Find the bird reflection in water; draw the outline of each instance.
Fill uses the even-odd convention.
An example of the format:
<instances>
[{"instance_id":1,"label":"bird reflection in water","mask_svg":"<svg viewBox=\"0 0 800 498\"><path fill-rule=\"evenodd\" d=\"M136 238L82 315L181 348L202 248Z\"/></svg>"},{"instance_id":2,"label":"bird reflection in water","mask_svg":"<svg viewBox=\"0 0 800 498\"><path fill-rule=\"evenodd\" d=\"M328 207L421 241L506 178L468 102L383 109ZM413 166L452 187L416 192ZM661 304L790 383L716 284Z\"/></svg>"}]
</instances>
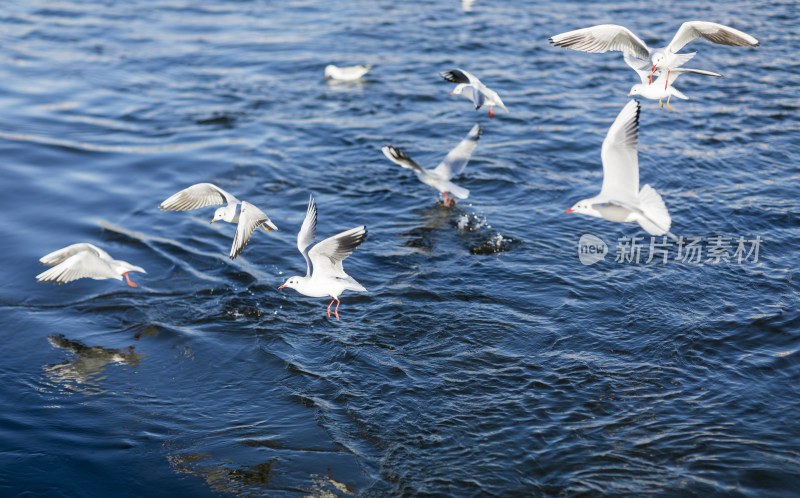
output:
<instances>
[{"instance_id":1,"label":"bird reflection in water","mask_svg":"<svg viewBox=\"0 0 800 498\"><path fill-rule=\"evenodd\" d=\"M44 371L50 380L71 390L92 394L97 394L96 380L108 364L120 364L138 366L145 355L134 352L134 345L121 349L100 347L100 346L89 347L78 341L74 341L66 338L62 335L48 336L48 341L55 347L68 350L74 355L74 360L44 366Z\"/></svg>"}]
</instances>

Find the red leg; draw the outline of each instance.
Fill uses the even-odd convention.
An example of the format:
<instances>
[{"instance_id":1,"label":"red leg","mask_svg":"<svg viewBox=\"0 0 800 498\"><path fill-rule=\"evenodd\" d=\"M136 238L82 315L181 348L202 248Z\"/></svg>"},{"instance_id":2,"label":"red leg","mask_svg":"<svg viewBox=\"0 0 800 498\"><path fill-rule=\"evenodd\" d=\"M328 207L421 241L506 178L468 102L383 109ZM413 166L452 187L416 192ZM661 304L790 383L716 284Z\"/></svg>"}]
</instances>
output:
<instances>
[{"instance_id":1,"label":"red leg","mask_svg":"<svg viewBox=\"0 0 800 498\"><path fill-rule=\"evenodd\" d=\"M137 284L136 284L129 279L128 272L124 272L123 275L125 278L128 285L132 287L137 287Z\"/></svg>"},{"instance_id":2,"label":"red leg","mask_svg":"<svg viewBox=\"0 0 800 498\"><path fill-rule=\"evenodd\" d=\"M444 205L447 206L449 205L448 197L447 192L443 192L444 198Z\"/></svg>"},{"instance_id":3,"label":"red leg","mask_svg":"<svg viewBox=\"0 0 800 498\"><path fill-rule=\"evenodd\" d=\"M494 115L493 110L493 106L490 106L489 115L490 119L492 119Z\"/></svg>"},{"instance_id":4,"label":"red leg","mask_svg":"<svg viewBox=\"0 0 800 498\"><path fill-rule=\"evenodd\" d=\"M665 90L667 89L669 82L670 70L668 70L667 77L665 84Z\"/></svg>"},{"instance_id":5,"label":"red leg","mask_svg":"<svg viewBox=\"0 0 800 498\"><path fill-rule=\"evenodd\" d=\"M336 297L337 305L334 311L337 321L339 321L338 309L340 302L341 301L337 298Z\"/></svg>"},{"instance_id":6,"label":"red leg","mask_svg":"<svg viewBox=\"0 0 800 498\"><path fill-rule=\"evenodd\" d=\"M328 307L327 308L327 316L330 317L331 315L331 307L334 301L334 299L333 297Z\"/></svg>"}]
</instances>

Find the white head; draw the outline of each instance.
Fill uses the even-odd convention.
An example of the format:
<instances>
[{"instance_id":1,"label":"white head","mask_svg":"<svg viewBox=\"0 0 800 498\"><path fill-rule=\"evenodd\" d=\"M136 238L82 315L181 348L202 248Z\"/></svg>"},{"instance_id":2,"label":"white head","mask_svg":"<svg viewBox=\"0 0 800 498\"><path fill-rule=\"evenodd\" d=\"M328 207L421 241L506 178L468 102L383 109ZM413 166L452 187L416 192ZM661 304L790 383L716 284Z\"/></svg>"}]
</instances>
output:
<instances>
[{"instance_id":1,"label":"white head","mask_svg":"<svg viewBox=\"0 0 800 498\"><path fill-rule=\"evenodd\" d=\"M283 285L279 286L279 289L282 289L286 287L296 289L300 286L302 281L302 277L298 276L291 276Z\"/></svg>"},{"instance_id":2,"label":"white head","mask_svg":"<svg viewBox=\"0 0 800 498\"><path fill-rule=\"evenodd\" d=\"M333 72L338 68L334 65L327 65L324 70L324 75L325 79L327 79L331 77Z\"/></svg>"},{"instance_id":3,"label":"white head","mask_svg":"<svg viewBox=\"0 0 800 498\"><path fill-rule=\"evenodd\" d=\"M662 65L665 59L665 54L663 50L657 50L652 53L650 58L652 65L651 69L653 73L658 69L662 69Z\"/></svg>"},{"instance_id":4,"label":"white head","mask_svg":"<svg viewBox=\"0 0 800 498\"><path fill-rule=\"evenodd\" d=\"M629 97L640 94L644 91L645 87L643 84L636 84L631 88L629 93L627 96Z\"/></svg>"},{"instance_id":5,"label":"white head","mask_svg":"<svg viewBox=\"0 0 800 498\"><path fill-rule=\"evenodd\" d=\"M592 207L592 203L585 199L578 202L570 208L565 211L565 213L573 213L584 214L597 217L602 217L596 209Z\"/></svg>"},{"instance_id":6,"label":"white head","mask_svg":"<svg viewBox=\"0 0 800 498\"><path fill-rule=\"evenodd\" d=\"M214 223L216 221L223 221L234 222L236 214L237 205L230 204L216 209L214 216L210 222L210 223Z\"/></svg>"},{"instance_id":7,"label":"white head","mask_svg":"<svg viewBox=\"0 0 800 498\"><path fill-rule=\"evenodd\" d=\"M462 93L464 89L467 85L463 83L459 83L453 90L450 94L451 95L458 95Z\"/></svg>"}]
</instances>

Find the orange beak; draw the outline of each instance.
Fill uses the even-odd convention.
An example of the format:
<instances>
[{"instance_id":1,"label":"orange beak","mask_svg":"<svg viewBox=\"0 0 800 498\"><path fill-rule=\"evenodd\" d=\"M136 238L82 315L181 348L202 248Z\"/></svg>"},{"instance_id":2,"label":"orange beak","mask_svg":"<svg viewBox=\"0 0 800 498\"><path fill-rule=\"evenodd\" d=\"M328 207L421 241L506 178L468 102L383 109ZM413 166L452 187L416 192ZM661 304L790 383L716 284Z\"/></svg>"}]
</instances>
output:
<instances>
[{"instance_id":1,"label":"orange beak","mask_svg":"<svg viewBox=\"0 0 800 498\"><path fill-rule=\"evenodd\" d=\"M286 286L284 283L282 286L281 284L278 288L278 289L282 289L286 287Z\"/></svg>"},{"instance_id":2,"label":"orange beak","mask_svg":"<svg viewBox=\"0 0 800 498\"><path fill-rule=\"evenodd\" d=\"M213 219L209 221L211 222L210 223L212 224L217 220Z\"/></svg>"},{"instance_id":3,"label":"orange beak","mask_svg":"<svg viewBox=\"0 0 800 498\"><path fill-rule=\"evenodd\" d=\"M564 212L567 213L571 213L575 211L571 208L569 209L568 209Z\"/></svg>"}]
</instances>

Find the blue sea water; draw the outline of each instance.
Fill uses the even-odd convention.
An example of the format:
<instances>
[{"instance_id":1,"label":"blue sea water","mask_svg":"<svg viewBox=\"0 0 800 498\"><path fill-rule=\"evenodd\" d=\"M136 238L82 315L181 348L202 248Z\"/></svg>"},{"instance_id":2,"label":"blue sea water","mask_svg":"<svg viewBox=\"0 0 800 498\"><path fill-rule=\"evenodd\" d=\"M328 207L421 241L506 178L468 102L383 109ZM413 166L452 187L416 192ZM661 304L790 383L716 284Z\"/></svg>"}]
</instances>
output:
<instances>
[{"instance_id":1,"label":"blue sea water","mask_svg":"<svg viewBox=\"0 0 800 498\"><path fill-rule=\"evenodd\" d=\"M33 0L3 3L0 19L0 151L2 157L0 331L5 351L0 368L0 495L88 496L356 495L517 496L795 496L800 485L800 302L795 278L800 240L800 120L800 35L795 1L753 2L540 2L476 0L467 11L459 1L319 1ZM674 113L643 100L639 136L640 177L663 194L677 236L701 238L705 251L720 236L729 242L728 261L682 261L672 246L667 260L647 260L650 238L639 227L563 213L573 203L600 191L600 144L637 78L618 53L588 54L551 47L548 36L601 22L626 25L652 46L666 45L683 20L719 21L757 36L762 46L746 49L693 41L691 67L722 72L722 80L686 75L675 83L691 100L672 100ZM370 235L344 265L370 292L343 294L339 322L324 315L328 300L307 298L278 285L306 269L295 240L311 192L319 208L318 239L364 223ZM168 213L157 206L172 193L198 182L212 182L265 210L281 231L256 233L238 260L228 260L234 226L208 225L214 209ZM131 276L140 287L86 279L60 286L38 284L39 256L82 240L148 270ZM424 167L434 167L476 122L485 132L458 183L471 191L469 199L447 209L433 190L381 155L382 145L397 145ZM473 72L500 94L509 110L491 119L452 91L437 73L457 66ZM375 64L362 82L325 83L322 69L328 64ZM600 238L611 253L592 266L580 263L577 243L583 234ZM758 258L735 258L738 238L760 241ZM642 260L618 261L627 241L642 236Z\"/></svg>"}]
</instances>

